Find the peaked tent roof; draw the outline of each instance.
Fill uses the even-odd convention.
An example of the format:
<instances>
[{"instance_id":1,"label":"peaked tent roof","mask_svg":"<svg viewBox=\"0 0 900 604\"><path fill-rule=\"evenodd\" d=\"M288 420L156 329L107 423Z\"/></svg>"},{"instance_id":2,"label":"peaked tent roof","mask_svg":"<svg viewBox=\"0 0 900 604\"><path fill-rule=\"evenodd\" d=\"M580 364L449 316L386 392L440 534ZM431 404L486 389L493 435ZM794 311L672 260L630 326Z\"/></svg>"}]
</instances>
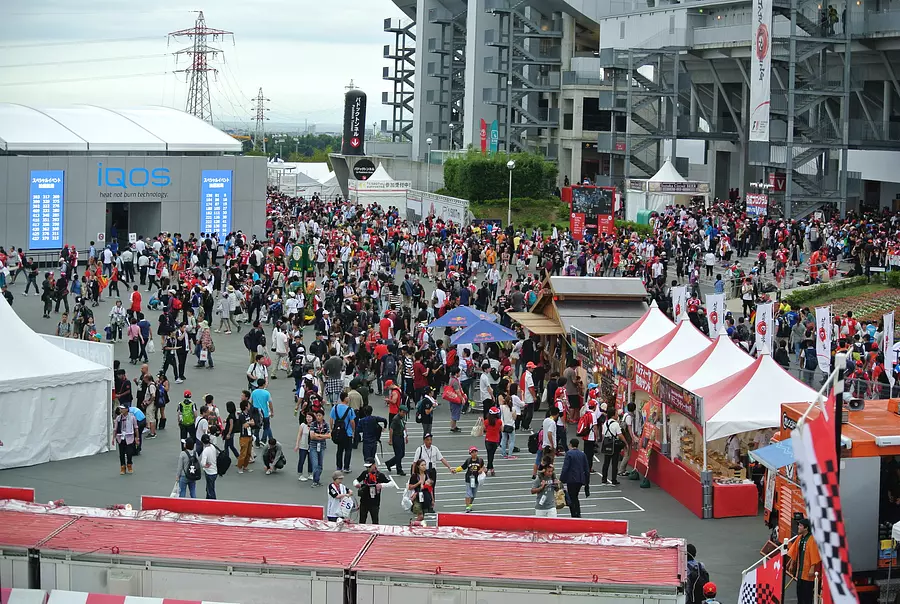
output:
<instances>
[{"instance_id":1,"label":"peaked tent roof","mask_svg":"<svg viewBox=\"0 0 900 604\"><path fill-rule=\"evenodd\" d=\"M64 350L48 342L26 325L3 298L0 302L0 342L16 342L15 346L4 347L0 357L0 393L59 386L75 383L95 382L111 379L110 369Z\"/></svg>"},{"instance_id":2,"label":"peaked tent roof","mask_svg":"<svg viewBox=\"0 0 900 604\"><path fill-rule=\"evenodd\" d=\"M776 427L780 425L782 403L803 403L813 401L818 393L789 374L770 355L762 355L749 366L728 378L693 392L703 398L703 411L706 424L706 437L709 441L752 430Z\"/></svg>"},{"instance_id":3,"label":"peaked tent roof","mask_svg":"<svg viewBox=\"0 0 900 604\"><path fill-rule=\"evenodd\" d=\"M648 180L650 181L655 182L686 182L686 180L677 170L672 163L670 158L667 158L662 166L656 174Z\"/></svg>"},{"instance_id":4,"label":"peaked tent roof","mask_svg":"<svg viewBox=\"0 0 900 604\"><path fill-rule=\"evenodd\" d=\"M667 366L699 353L711 345L711 341L704 335L689 321L685 320L680 322L675 329L656 341L630 351L628 354L644 364L649 368L654 369Z\"/></svg>"},{"instance_id":5,"label":"peaked tent roof","mask_svg":"<svg viewBox=\"0 0 900 604\"><path fill-rule=\"evenodd\" d=\"M657 372L672 381L690 391L696 393L698 389L706 387L716 383L751 365L754 359L747 354L730 340L726 334L722 334L714 343L694 356L666 367L657 368Z\"/></svg>"},{"instance_id":6,"label":"peaked tent roof","mask_svg":"<svg viewBox=\"0 0 900 604\"><path fill-rule=\"evenodd\" d=\"M366 180L371 181L392 181L394 180L388 173L380 162L374 173Z\"/></svg>"},{"instance_id":7,"label":"peaked tent roof","mask_svg":"<svg viewBox=\"0 0 900 604\"><path fill-rule=\"evenodd\" d=\"M675 324L658 308L658 304L654 301L646 313L637 321L631 325L619 331L600 338L601 342L609 346L616 345L619 351L626 352L642 347L663 337L676 328Z\"/></svg>"}]
</instances>

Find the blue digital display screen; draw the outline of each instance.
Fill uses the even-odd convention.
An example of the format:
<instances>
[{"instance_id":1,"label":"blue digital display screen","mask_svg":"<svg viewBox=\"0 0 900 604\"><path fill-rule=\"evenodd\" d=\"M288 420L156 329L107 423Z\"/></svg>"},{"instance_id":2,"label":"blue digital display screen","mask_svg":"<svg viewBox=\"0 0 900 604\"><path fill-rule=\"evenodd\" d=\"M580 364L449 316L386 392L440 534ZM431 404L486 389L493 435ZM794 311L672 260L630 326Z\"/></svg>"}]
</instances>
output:
<instances>
[{"instance_id":1,"label":"blue digital display screen","mask_svg":"<svg viewBox=\"0 0 900 604\"><path fill-rule=\"evenodd\" d=\"M64 170L34 170L30 172L29 233L29 249L33 250L54 249L61 249L63 245L64 205Z\"/></svg>"},{"instance_id":2,"label":"blue digital display screen","mask_svg":"<svg viewBox=\"0 0 900 604\"><path fill-rule=\"evenodd\" d=\"M200 231L204 233L218 233L222 239L231 231L232 189L232 170L202 170Z\"/></svg>"}]
</instances>

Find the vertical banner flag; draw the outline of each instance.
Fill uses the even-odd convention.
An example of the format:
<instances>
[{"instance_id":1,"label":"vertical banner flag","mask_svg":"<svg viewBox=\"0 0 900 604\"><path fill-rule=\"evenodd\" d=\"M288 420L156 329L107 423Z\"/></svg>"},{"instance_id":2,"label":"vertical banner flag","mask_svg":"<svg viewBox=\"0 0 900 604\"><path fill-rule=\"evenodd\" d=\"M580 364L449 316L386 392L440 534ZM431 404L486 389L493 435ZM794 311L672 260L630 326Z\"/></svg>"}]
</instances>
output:
<instances>
[{"instance_id":1,"label":"vertical banner flag","mask_svg":"<svg viewBox=\"0 0 900 604\"><path fill-rule=\"evenodd\" d=\"M681 321L687 317L687 311L686 307L687 303L687 286L673 286L671 289L673 315L673 319L677 323Z\"/></svg>"},{"instance_id":2,"label":"vertical banner flag","mask_svg":"<svg viewBox=\"0 0 900 604\"><path fill-rule=\"evenodd\" d=\"M833 391L815 418L801 421L792 433L792 441L798 475L814 539L819 551L832 602L836 604L857 604L859 600L852 583L848 547L839 492L838 460L835 448L835 433L834 422L841 419L834 417L835 400Z\"/></svg>"},{"instance_id":3,"label":"vertical banner flag","mask_svg":"<svg viewBox=\"0 0 900 604\"><path fill-rule=\"evenodd\" d=\"M893 349L894 345L894 326L895 312L891 311L883 316L884 332L884 339L882 348L885 360L885 370L887 373L892 388L894 384L894 364L897 356Z\"/></svg>"},{"instance_id":4,"label":"vertical banner flag","mask_svg":"<svg viewBox=\"0 0 900 604\"><path fill-rule=\"evenodd\" d=\"M725 293L720 294L707 294L706 298L707 318L709 330L709 337L713 339L717 338L724 327L725 311Z\"/></svg>"},{"instance_id":5,"label":"vertical banner flag","mask_svg":"<svg viewBox=\"0 0 900 604\"><path fill-rule=\"evenodd\" d=\"M201 210L200 231L204 233L217 233L222 238L231 232L232 170L203 170L201 177Z\"/></svg>"},{"instance_id":6,"label":"vertical banner flag","mask_svg":"<svg viewBox=\"0 0 900 604\"><path fill-rule=\"evenodd\" d=\"M832 334L831 307L816 307L815 311L816 323L816 353L819 369L827 374L830 373L831 350Z\"/></svg>"},{"instance_id":7,"label":"vertical banner flag","mask_svg":"<svg viewBox=\"0 0 900 604\"><path fill-rule=\"evenodd\" d=\"M751 24L751 39L753 43L750 68L750 126L749 141L769 142L769 134L771 53L772 0L754 0Z\"/></svg>"},{"instance_id":8,"label":"vertical banner flag","mask_svg":"<svg viewBox=\"0 0 900 604\"><path fill-rule=\"evenodd\" d=\"M738 604L778 604L783 601L783 552L780 548L777 552L764 560L754 568L743 575L738 602Z\"/></svg>"},{"instance_id":9,"label":"vertical banner flag","mask_svg":"<svg viewBox=\"0 0 900 604\"><path fill-rule=\"evenodd\" d=\"M490 129L490 153L493 154L498 152L499 146L499 129L498 122L496 119L492 121Z\"/></svg>"},{"instance_id":10,"label":"vertical banner flag","mask_svg":"<svg viewBox=\"0 0 900 604\"><path fill-rule=\"evenodd\" d=\"M485 120L481 118L480 123L480 147L482 154L486 153L487 149L487 125Z\"/></svg>"},{"instance_id":11,"label":"vertical banner flag","mask_svg":"<svg viewBox=\"0 0 900 604\"><path fill-rule=\"evenodd\" d=\"M29 239L28 248L32 250L59 249L63 248L64 186L64 170L33 170L30 172Z\"/></svg>"},{"instance_id":12,"label":"vertical banner flag","mask_svg":"<svg viewBox=\"0 0 900 604\"><path fill-rule=\"evenodd\" d=\"M773 302L757 304L756 311L755 338L755 345L758 354L772 354L772 348L774 321L773 312Z\"/></svg>"}]
</instances>

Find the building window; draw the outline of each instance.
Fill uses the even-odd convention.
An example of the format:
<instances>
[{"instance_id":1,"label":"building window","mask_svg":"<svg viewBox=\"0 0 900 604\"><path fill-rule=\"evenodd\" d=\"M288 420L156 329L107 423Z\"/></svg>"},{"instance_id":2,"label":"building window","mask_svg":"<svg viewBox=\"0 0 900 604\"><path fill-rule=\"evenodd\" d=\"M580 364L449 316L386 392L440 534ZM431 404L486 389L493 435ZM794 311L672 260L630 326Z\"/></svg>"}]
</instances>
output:
<instances>
[{"instance_id":1,"label":"building window","mask_svg":"<svg viewBox=\"0 0 900 604\"><path fill-rule=\"evenodd\" d=\"M430 121L425 121L425 126L426 134L432 134L434 130L434 123Z\"/></svg>"},{"instance_id":2,"label":"building window","mask_svg":"<svg viewBox=\"0 0 900 604\"><path fill-rule=\"evenodd\" d=\"M437 44L437 39L435 38L429 38L428 41L427 46L429 51L433 51L436 50Z\"/></svg>"},{"instance_id":3,"label":"building window","mask_svg":"<svg viewBox=\"0 0 900 604\"><path fill-rule=\"evenodd\" d=\"M485 102L489 102L493 100L493 89L491 88L483 88L483 101Z\"/></svg>"},{"instance_id":4,"label":"building window","mask_svg":"<svg viewBox=\"0 0 900 604\"><path fill-rule=\"evenodd\" d=\"M435 62L429 62L427 65L427 75L434 75L436 66Z\"/></svg>"},{"instance_id":5,"label":"building window","mask_svg":"<svg viewBox=\"0 0 900 604\"><path fill-rule=\"evenodd\" d=\"M426 91L426 102L431 103L434 101L434 92L436 92L432 89Z\"/></svg>"},{"instance_id":6,"label":"building window","mask_svg":"<svg viewBox=\"0 0 900 604\"><path fill-rule=\"evenodd\" d=\"M586 131L596 131L607 132L611 131L612 121L611 111L601 111L599 108L599 99L587 97L583 99L582 129Z\"/></svg>"},{"instance_id":7,"label":"building window","mask_svg":"<svg viewBox=\"0 0 900 604\"><path fill-rule=\"evenodd\" d=\"M620 39L624 40L625 38L625 33L626 25L625 21L621 21L620 24Z\"/></svg>"},{"instance_id":8,"label":"building window","mask_svg":"<svg viewBox=\"0 0 900 604\"><path fill-rule=\"evenodd\" d=\"M573 130L573 113L567 113L563 115L563 130L569 130L569 131Z\"/></svg>"},{"instance_id":9,"label":"building window","mask_svg":"<svg viewBox=\"0 0 900 604\"><path fill-rule=\"evenodd\" d=\"M484 71L489 71L493 69L494 60L494 56L486 56L488 57L484 57Z\"/></svg>"}]
</instances>

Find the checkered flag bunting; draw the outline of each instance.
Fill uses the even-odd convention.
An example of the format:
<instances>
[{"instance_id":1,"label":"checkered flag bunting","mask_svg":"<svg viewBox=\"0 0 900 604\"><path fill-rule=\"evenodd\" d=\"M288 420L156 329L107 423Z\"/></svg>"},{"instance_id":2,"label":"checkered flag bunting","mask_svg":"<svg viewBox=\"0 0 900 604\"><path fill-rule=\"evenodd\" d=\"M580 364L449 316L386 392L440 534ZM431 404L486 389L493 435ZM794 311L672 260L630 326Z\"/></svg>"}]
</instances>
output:
<instances>
[{"instance_id":1,"label":"checkered flag bunting","mask_svg":"<svg viewBox=\"0 0 900 604\"><path fill-rule=\"evenodd\" d=\"M813 536L818 547L832 600L836 604L857 604L858 598L852 583L848 547L840 500L836 453L834 449L834 422L841 419L833 417L835 402L833 392L829 400L817 415L800 424L792 436L797 468Z\"/></svg>"},{"instance_id":2,"label":"checkered flag bunting","mask_svg":"<svg viewBox=\"0 0 900 604\"><path fill-rule=\"evenodd\" d=\"M783 557L783 552L779 550L778 552L763 560L751 570L743 575L738 601L738 604L781 604L783 593L782 587Z\"/></svg>"}]
</instances>

